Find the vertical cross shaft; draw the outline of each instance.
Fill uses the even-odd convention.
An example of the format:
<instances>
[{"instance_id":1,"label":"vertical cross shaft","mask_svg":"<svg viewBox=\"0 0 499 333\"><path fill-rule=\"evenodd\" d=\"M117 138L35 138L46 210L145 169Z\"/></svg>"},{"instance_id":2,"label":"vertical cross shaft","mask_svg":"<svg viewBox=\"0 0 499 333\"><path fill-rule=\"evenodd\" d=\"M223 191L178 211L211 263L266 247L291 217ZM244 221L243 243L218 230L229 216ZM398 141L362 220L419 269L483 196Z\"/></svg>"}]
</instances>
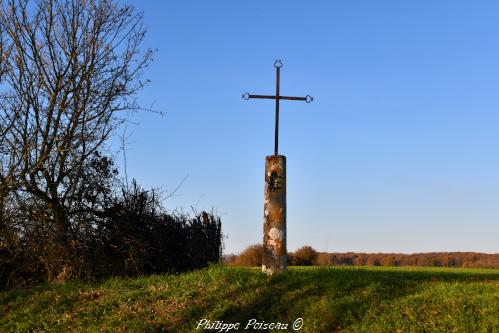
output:
<instances>
[{"instance_id":1,"label":"vertical cross shaft","mask_svg":"<svg viewBox=\"0 0 499 333\"><path fill-rule=\"evenodd\" d=\"M275 66L276 68L276 111L275 132L275 144L274 155L278 156L278 142L279 122L279 111L280 91L280 67L282 66Z\"/></svg>"}]
</instances>

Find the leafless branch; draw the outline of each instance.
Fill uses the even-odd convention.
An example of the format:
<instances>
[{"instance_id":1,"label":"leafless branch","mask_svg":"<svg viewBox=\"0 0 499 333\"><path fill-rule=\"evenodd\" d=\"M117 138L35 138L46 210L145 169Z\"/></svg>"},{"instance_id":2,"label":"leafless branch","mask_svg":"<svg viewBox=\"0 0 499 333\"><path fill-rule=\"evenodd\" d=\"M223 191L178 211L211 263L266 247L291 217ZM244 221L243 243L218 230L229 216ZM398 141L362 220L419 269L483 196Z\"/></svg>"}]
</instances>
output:
<instances>
[{"instance_id":1,"label":"leafless branch","mask_svg":"<svg viewBox=\"0 0 499 333\"><path fill-rule=\"evenodd\" d=\"M143 110L137 102L135 95L149 82L142 77L145 69L151 61L153 53L152 49L140 50L145 36L142 13L135 11L131 6L121 6L109 0L92 1L88 0L10 0L0 1L0 209L7 192L19 190L32 195L46 202L52 210L61 230L69 228L68 214L81 202L86 180L86 169L91 160L105 145L108 139L126 119L127 112Z\"/></svg>"}]
</instances>

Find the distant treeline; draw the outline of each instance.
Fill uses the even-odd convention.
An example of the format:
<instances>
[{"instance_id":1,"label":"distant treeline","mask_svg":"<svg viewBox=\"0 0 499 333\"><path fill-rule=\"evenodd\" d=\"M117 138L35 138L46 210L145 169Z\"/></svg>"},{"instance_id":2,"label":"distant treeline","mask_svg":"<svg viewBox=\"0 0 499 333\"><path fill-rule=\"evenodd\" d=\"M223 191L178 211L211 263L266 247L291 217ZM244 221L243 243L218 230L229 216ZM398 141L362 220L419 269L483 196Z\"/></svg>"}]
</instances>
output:
<instances>
[{"instance_id":1,"label":"distant treeline","mask_svg":"<svg viewBox=\"0 0 499 333\"><path fill-rule=\"evenodd\" d=\"M493 254L470 252L438 252L409 254L391 253L356 253L352 252L342 253L334 253L318 252L309 246L304 246L296 251L288 253L288 264L296 266L306 266L310 265L325 266L407 266L444 267L481 268L499 268L499 253ZM241 266L257 266L261 265L262 250L262 245L251 245L238 255L231 254L225 256L226 263L230 265Z\"/></svg>"},{"instance_id":2,"label":"distant treeline","mask_svg":"<svg viewBox=\"0 0 499 333\"><path fill-rule=\"evenodd\" d=\"M499 254L491 254L471 252L438 252L409 254L375 253L350 253L318 253L314 263L316 265L378 266L415 266L438 267L452 267L475 268L499 268Z\"/></svg>"}]
</instances>

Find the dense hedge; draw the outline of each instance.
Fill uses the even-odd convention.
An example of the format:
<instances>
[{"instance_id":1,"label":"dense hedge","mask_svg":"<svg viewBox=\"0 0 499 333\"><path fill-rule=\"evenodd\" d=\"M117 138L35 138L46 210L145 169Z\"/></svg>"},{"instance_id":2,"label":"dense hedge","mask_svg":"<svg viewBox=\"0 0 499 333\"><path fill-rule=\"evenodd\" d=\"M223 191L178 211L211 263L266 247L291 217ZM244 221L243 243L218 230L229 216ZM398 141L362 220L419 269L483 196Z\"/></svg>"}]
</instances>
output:
<instances>
[{"instance_id":1,"label":"dense hedge","mask_svg":"<svg viewBox=\"0 0 499 333\"><path fill-rule=\"evenodd\" d=\"M191 216L184 214L173 214L165 212L153 191L145 191L134 183L129 187L124 187L119 196L113 196L98 213L74 216L71 229L62 242L51 222L50 214L32 207L26 212L30 218L39 220L2 221L0 232L0 287L7 288L37 284L46 281L62 281L75 278L92 279L114 276L132 276L157 273L176 272L205 267L210 263L219 261L222 254L222 241L221 220L216 215L203 212ZM15 228L20 224L23 229Z\"/></svg>"}]
</instances>

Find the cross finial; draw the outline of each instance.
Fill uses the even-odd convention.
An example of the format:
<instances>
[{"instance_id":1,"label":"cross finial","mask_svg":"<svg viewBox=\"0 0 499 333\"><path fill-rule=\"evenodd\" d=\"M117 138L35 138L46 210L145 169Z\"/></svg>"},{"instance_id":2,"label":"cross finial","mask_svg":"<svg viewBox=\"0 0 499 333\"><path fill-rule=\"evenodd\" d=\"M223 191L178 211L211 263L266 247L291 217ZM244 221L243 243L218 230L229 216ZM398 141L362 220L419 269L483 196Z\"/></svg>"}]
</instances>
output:
<instances>
[{"instance_id":1,"label":"cross finial","mask_svg":"<svg viewBox=\"0 0 499 333\"><path fill-rule=\"evenodd\" d=\"M274 154L278 156L278 141L279 119L279 100L291 100L304 101L307 103L313 102L313 96L307 95L304 97L300 97L280 96L280 70L283 66L282 60L276 59L274 65L276 69L276 95L252 95L247 92L242 95L243 99L248 100L252 98L263 99L276 99L276 111L275 134L275 145Z\"/></svg>"}]
</instances>

